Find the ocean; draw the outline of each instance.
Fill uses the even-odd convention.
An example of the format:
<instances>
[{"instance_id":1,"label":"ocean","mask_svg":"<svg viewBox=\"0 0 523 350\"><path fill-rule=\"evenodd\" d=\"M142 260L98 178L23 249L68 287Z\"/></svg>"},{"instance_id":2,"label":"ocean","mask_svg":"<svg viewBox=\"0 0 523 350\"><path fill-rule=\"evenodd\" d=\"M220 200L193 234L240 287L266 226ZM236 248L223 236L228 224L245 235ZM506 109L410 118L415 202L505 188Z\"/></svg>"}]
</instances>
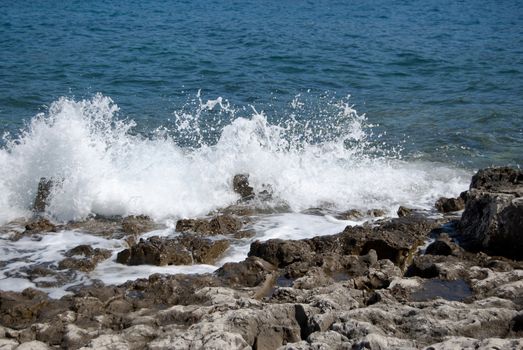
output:
<instances>
[{"instance_id":1,"label":"ocean","mask_svg":"<svg viewBox=\"0 0 523 350\"><path fill-rule=\"evenodd\" d=\"M303 237L340 232L349 222L332 217L303 214L312 207L332 211L380 209L392 217L400 205L429 210L439 196L456 196L467 188L473 171L491 165L520 166L523 162L523 5L518 1L281 1L65 1L0 1L0 161L0 224L30 215L40 177L61 179L51 196L46 215L57 223L85 219L94 215L108 216L145 214L167 227L160 234L173 234L176 219L201 216L237 202L238 196L232 189L232 177L237 174L248 174L255 191L270 188L273 195L270 205L280 213L261 217L253 226L259 239ZM2 241L4 256L13 258L25 249L35 262L56 261L65 247L84 242L117 250L123 243L79 233L61 234L56 249L48 241L15 243ZM125 271L109 262L92 274L107 282L148 275L154 268L136 267ZM20 266L6 264L0 287L18 289L31 284L12 272ZM217 266L157 268L153 270L192 272L212 270ZM247 241L221 262L245 258Z\"/></svg>"}]
</instances>

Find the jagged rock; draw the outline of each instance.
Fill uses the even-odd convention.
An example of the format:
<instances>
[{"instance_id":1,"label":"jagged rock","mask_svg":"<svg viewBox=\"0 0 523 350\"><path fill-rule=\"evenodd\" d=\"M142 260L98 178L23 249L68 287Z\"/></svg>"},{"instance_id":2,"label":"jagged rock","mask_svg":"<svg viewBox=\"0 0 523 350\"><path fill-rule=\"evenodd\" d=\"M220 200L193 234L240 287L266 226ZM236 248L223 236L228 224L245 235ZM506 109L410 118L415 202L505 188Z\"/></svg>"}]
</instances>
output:
<instances>
[{"instance_id":1,"label":"jagged rock","mask_svg":"<svg viewBox=\"0 0 523 350\"><path fill-rule=\"evenodd\" d=\"M242 225L241 221L233 216L224 214L225 215L219 215L209 220L201 219L183 219L178 221L176 225L176 231L181 232L193 232L207 235L228 234L235 233L241 229Z\"/></svg>"},{"instance_id":2,"label":"jagged rock","mask_svg":"<svg viewBox=\"0 0 523 350\"><path fill-rule=\"evenodd\" d=\"M234 286L256 287L266 280L267 276L276 270L276 267L261 258L255 257L249 257L241 262L227 263L217 270L216 273L227 285Z\"/></svg>"},{"instance_id":3,"label":"jagged rock","mask_svg":"<svg viewBox=\"0 0 523 350\"><path fill-rule=\"evenodd\" d=\"M278 267L284 267L298 261L307 261L311 259L313 252L311 247L306 240L295 241L276 239L272 239L264 242L256 241L251 244L250 250L248 256L256 256L265 260Z\"/></svg>"},{"instance_id":4,"label":"jagged rock","mask_svg":"<svg viewBox=\"0 0 523 350\"><path fill-rule=\"evenodd\" d=\"M174 239L166 239L155 236L151 237L146 240L141 239L138 243L117 254L117 262L129 265L138 265L147 264L160 266L167 265L190 265L194 263L211 264L228 249L230 244L228 240L213 240L191 235L183 235Z\"/></svg>"},{"instance_id":5,"label":"jagged rock","mask_svg":"<svg viewBox=\"0 0 523 350\"><path fill-rule=\"evenodd\" d=\"M43 232L55 232L56 230L56 226L47 219L43 218L36 220L29 223L25 226L26 232L25 230L24 234L31 234Z\"/></svg>"},{"instance_id":6,"label":"jagged rock","mask_svg":"<svg viewBox=\"0 0 523 350\"><path fill-rule=\"evenodd\" d=\"M255 194L253 189L254 188L249 185L249 175L243 174L239 174L234 176L233 181L233 190L240 195L242 200L245 200L254 198Z\"/></svg>"},{"instance_id":7,"label":"jagged rock","mask_svg":"<svg viewBox=\"0 0 523 350\"><path fill-rule=\"evenodd\" d=\"M42 323L34 324L32 327L36 334L36 340L43 342L50 345L61 345L63 335L65 331L65 326L63 322L59 318L55 318L48 323Z\"/></svg>"},{"instance_id":8,"label":"jagged rock","mask_svg":"<svg viewBox=\"0 0 523 350\"><path fill-rule=\"evenodd\" d=\"M155 228L155 224L148 216L144 215L140 215L136 216L129 216L125 217L122 221L122 229L125 233L133 235L138 235L146 232L151 231Z\"/></svg>"},{"instance_id":9,"label":"jagged rock","mask_svg":"<svg viewBox=\"0 0 523 350\"><path fill-rule=\"evenodd\" d=\"M367 215L373 217L381 217L386 215L386 212L384 210L378 209L371 209L367 211Z\"/></svg>"},{"instance_id":10,"label":"jagged rock","mask_svg":"<svg viewBox=\"0 0 523 350\"><path fill-rule=\"evenodd\" d=\"M68 324L65 329L65 332L63 338L63 347L67 349L78 349L84 346L89 342L92 337L89 332L73 324Z\"/></svg>"},{"instance_id":11,"label":"jagged rock","mask_svg":"<svg viewBox=\"0 0 523 350\"><path fill-rule=\"evenodd\" d=\"M60 261L58 265L59 269L72 269L81 271L85 272L89 272L95 269L98 263L111 257L111 251L106 249L94 248L88 245L80 245L74 248L73 248L65 253L66 259Z\"/></svg>"},{"instance_id":12,"label":"jagged rock","mask_svg":"<svg viewBox=\"0 0 523 350\"><path fill-rule=\"evenodd\" d=\"M449 212L453 212L463 210L465 206L465 202L462 197L455 198L451 198L441 197L436 201L435 206L438 211L445 213Z\"/></svg>"},{"instance_id":13,"label":"jagged rock","mask_svg":"<svg viewBox=\"0 0 523 350\"><path fill-rule=\"evenodd\" d=\"M413 211L413 209L402 206L400 206L397 211L398 218L399 217L403 217L411 215Z\"/></svg>"},{"instance_id":14,"label":"jagged rock","mask_svg":"<svg viewBox=\"0 0 523 350\"><path fill-rule=\"evenodd\" d=\"M522 190L519 186L523 183L523 170L507 167L499 167L497 168L488 168L479 170L472 178L471 182L470 189L482 190L497 193L515 193L520 194L517 196L521 198Z\"/></svg>"},{"instance_id":15,"label":"jagged rock","mask_svg":"<svg viewBox=\"0 0 523 350\"><path fill-rule=\"evenodd\" d=\"M48 198L51 192L53 185L53 180L42 177L39 181L36 195L33 206L33 211L37 213L41 213L45 212L46 207L48 203Z\"/></svg>"},{"instance_id":16,"label":"jagged rock","mask_svg":"<svg viewBox=\"0 0 523 350\"><path fill-rule=\"evenodd\" d=\"M25 289L22 293L8 292L4 292L0 291L0 324L15 329L22 329L27 327L36 321L38 316L41 311L48 303L48 299L45 293L32 289Z\"/></svg>"},{"instance_id":17,"label":"jagged rock","mask_svg":"<svg viewBox=\"0 0 523 350\"><path fill-rule=\"evenodd\" d=\"M361 211L354 209L353 209L341 213L337 215L336 216L337 219L344 220L356 220L361 219L364 215Z\"/></svg>"},{"instance_id":18,"label":"jagged rock","mask_svg":"<svg viewBox=\"0 0 523 350\"><path fill-rule=\"evenodd\" d=\"M467 248L473 250L481 250L494 255L499 255L523 261L523 171L518 169L504 168L491 168L481 170L473 177L465 208L458 226L461 236L462 244Z\"/></svg>"},{"instance_id":19,"label":"jagged rock","mask_svg":"<svg viewBox=\"0 0 523 350\"><path fill-rule=\"evenodd\" d=\"M249 256L257 256L279 267L284 267L299 262L313 262L317 254L364 255L373 249L377 254L378 259L388 259L402 268L409 260L414 251L423 241L432 229L436 227L436 222L411 216L407 218L400 218L387 221L376 227L364 226L347 227L342 233L336 235L316 237L309 239L293 241L289 240L273 239L264 242L256 241L251 244Z\"/></svg>"}]
</instances>

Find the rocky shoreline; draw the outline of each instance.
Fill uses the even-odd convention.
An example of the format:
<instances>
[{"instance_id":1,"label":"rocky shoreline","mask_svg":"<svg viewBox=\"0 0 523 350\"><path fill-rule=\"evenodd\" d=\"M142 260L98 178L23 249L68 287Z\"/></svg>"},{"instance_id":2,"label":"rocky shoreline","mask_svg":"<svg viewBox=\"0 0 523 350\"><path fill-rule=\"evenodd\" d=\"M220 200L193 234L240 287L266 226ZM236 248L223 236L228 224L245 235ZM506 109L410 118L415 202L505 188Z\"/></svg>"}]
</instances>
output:
<instances>
[{"instance_id":1,"label":"rocky shoreline","mask_svg":"<svg viewBox=\"0 0 523 350\"><path fill-rule=\"evenodd\" d=\"M98 283L73 290L71 294L58 299L49 298L45 292L29 288L19 292L0 291L0 349L323 349L522 349L523 342L523 171L510 168L491 168L479 171L472 179L470 189L456 198L442 198L434 205L439 211L452 213L435 219L409 208L399 208L398 218L377 220L358 226L349 226L338 234L299 240L274 239L252 242L247 259L240 262L225 264L214 273L189 275L155 275L115 286ZM129 246L119 252L116 261L129 265L151 264L158 265L213 263L236 241L252 237L253 233L243 229L251 214L244 206L233 206L205 219L179 220L176 226L177 238L153 237L139 239L140 234L154 230L157 225L145 216L95 220L58 226L43 218L25 224L25 230L10 235L12 240L64 229L82 228L94 234L124 237ZM32 268L31 276L55 276L55 283L64 283L70 270L90 272L101 262L112 257L109 251L80 244L65 253L57 267ZM234 187L244 201L271 195L270 189L256 194L245 175L234 178ZM365 214L351 210L340 214L345 217L380 216L378 211ZM45 194L36 198L40 209L45 207ZM1 229L9 231L9 223Z\"/></svg>"}]
</instances>

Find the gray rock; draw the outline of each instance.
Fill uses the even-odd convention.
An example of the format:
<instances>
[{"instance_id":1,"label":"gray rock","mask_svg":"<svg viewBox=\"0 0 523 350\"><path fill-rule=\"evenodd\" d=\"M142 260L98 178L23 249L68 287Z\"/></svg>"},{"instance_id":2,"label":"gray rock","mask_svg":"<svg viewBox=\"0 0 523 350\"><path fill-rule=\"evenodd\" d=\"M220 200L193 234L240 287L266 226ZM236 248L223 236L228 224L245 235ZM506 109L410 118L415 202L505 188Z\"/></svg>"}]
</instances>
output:
<instances>
[{"instance_id":1,"label":"gray rock","mask_svg":"<svg viewBox=\"0 0 523 350\"><path fill-rule=\"evenodd\" d=\"M465 209L458 226L464 246L472 250L481 250L494 255L499 255L518 260L523 260L523 197L523 171L518 169L502 168L492 168L479 171L473 178Z\"/></svg>"}]
</instances>

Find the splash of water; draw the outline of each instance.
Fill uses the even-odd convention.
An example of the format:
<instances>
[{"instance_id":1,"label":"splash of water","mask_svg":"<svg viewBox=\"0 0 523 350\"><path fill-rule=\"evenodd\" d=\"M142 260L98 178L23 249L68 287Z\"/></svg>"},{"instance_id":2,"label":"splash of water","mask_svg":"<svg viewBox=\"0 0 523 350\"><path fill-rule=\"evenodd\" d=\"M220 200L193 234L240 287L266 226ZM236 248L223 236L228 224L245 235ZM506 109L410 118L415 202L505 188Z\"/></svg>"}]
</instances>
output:
<instances>
[{"instance_id":1,"label":"splash of water","mask_svg":"<svg viewBox=\"0 0 523 350\"><path fill-rule=\"evenodd\" d=\"M63 97L52 104L47 114L37 115L17 137L6 139L0 155L0 223L28 214L35 196L38 182L41 177L60 179L60 185L53 189L47 213L55 219L61 221L82 219L91 214L114 215L146 214L158 220L174 217L187 217L203 215L214 209L234 203L239 198L232 190L231 178L238 173L248 173L255 190L270 184L277 201L285 203L292 211L321 206L329 206L340 209L357 208L361 209L380 208L392 211L399 203L423 207L431 205L436 197L442 195L455 195L465 188L468 174L463 171L442 165L402 161L398 150L380 142L380 135L374 135L364 115L359 115L345 99L329 103L319 115L311 116L298 96L291 104L291 111L275 122L262 111L234 108L223 98L203 101L199 92L196 105L192 110L186 108L174 113L174 127L158 129L151 137L131 134L135 122L118 118L118 108L110 98L97 94L92 99L77 101Z\"/></svg>"}]
</instances>

